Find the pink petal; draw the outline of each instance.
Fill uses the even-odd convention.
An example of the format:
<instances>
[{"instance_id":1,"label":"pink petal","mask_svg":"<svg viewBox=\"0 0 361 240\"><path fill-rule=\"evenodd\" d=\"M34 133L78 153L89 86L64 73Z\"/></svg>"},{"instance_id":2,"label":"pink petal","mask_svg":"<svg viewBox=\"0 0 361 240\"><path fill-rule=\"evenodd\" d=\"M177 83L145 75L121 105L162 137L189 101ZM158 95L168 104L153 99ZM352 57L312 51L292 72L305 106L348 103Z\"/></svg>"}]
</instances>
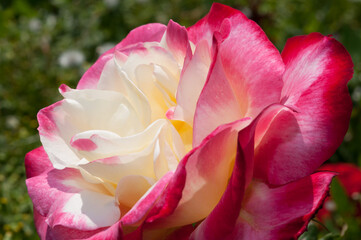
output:
<instances>
[{"instance_id":1,"label":"pink petal","mask_svg":"<svg viewBox=\"0 0 361 240\"><path fill-rule=\"evenodd\" d=\"M133 44L145 42L160 42L161 39L163 35L167 28L165 25L157 23L149 23L151 24L146 24L138 27L129 32L129 33L126 38L123 39L116 47L116 49L120 49L128 46Z\"/></svg>"},{"instance_id":2,"label":"pink petal","mask_svg":"<svg viewBox=\"0 0 361 240\"><path fill-rule=\"evenodd\" d=\"M114 224L114 225L108 228L103 229L99 229L92 231L82 231L74 229L62 227L63 226L57 226L53 228L50 228L46 221L47 218L39 214L37 210L34 207L34 220L37 232L41 240L52 239L91 239L95 240L100 239L113 239L115 240L120 239L121 229L118 230L118 224Z\"/></svg>"},{"instance_id":3,"label":"pink petal","mask_svg":"<svg viewBox=\"0 0 361 240\"><path fill-rule=\"evenodd\" d=\"M34 215L34 221L38 235L39 235L40 239L46 239L46 237L48 234L48 227L49 227L47 223L46 222L46 217L42 216L34 207L33 211Z\"/></svg>"},{"instance_id":4,"label":"pink petal","mask_svg":"<svg viewBox=\"0 0 361 240\"><path fill-rule=\"evenodd\" d=\"M209 71L208 78L198 100L194 116L193 137L193 147L199 146L203 139L219 126L225 123L229 123L241 118L242 114L235 95L226 77L221 61L220 57L217 53Z\"/></svg>"},{"instance_id":5,"label":"pink petal","mask_svg":"<svg viewBox=\"0 0 361 240\"><path fill-rule=\"evenodd\" d=\"M212 43L213 32L218 31L222 24L223 20L230 17L235 15L239 15L246 20L246 16L244 14L237 10L222 4L217 3L213 3L209 13L203 18L194 25L188 28L188 34L189 38L193 43L197 43L203 39L207 39L210 47Z\"/></svg>"},{"instance_id":6,"label":"pink petal","mask_svg":"<svg viewBox=\"0 0 361 240\"><path fill-rule=\"evenodd\" d=\"M215 55L214 62L211 66L207 80L198 101L194 119L194 142L193 146L197 146L201 140L218 126L225 123L231 122L244 117L255 117L266 107L273 103L279 102L282 86L282 74L284 70L284 64L278 51L268 39L260 27L252 21L246 18L241 12L234 10L231 15L227 15L222 21L218 16L223 10L228 11L228 8L216 3L206 18L209 23L202 23L213 31L210 37L214 36L218 41L213 42L215 51Z\"/></svg>"},{"instance_id":7,"label":"pink petal","mask_svg":"<svg viewBox=\"0 0 361 240\"><path fill-rule=\"evenodd\" d=\"M119 220L120 214L119 207L116 205L114 197L111 197L105 188L100 184L92 184L84 180L78 169L71 169L57 170L55 169L32 178L27 179L26 182L28 189L29 195L33 202L35 208L38 213L45 217L48 225L52 228L60 226L82 231L91 231L110 226Z\"/></svg>"},{"instance_id":8,"label":"pink petal","mask_svg":"<svg viewBox=\"0 0 361 240\"><path fill-rule=\"evenodd\" d=\"M70 120L66 117L67 115L62 106L67 100L62 100L40 110L37 116L39 124L38 131L44 148L48 153L49 160L51 161L54 168L64 168L64 166L73 165L79 161L79 157L69 148L68 143L63 137L64 135L68 135L74 130L74 126L70 126L69 124L64 124L63 120L65 119Z\"/></svg>"},{"instance_id":9,"label":"pink petal","mask_svg":"<svg viewBox=\"0 0 361 240\"><path fill-rule=\"evenodd\" d=\"M156 23L147 24L134 29L115 47L111 49L106 52L101 56L99 58L87 71L82 77L77 85L77 89L95 89L100 78L103 69L105 65L109 60L113 58L115 49L119 50L133 44L144 42L150 42L154 41L159 42L161 39L166 29L166 26Z\"/></svg>"},{"instance_id":10,"label":"pink petal","mask_svg":"<svg viewBox=\"0 0 361 240\"><path fill-rule=\"evenodd\" d=\"M259 182L254 182L246 195L237 225L234 230L232 236L241 239L296 239L306 230L308 223L322 205L323 201L327 197L329 190L329 185L336 174L328 172L319 172L306 177L299 180L276 188L267 186L266 184Z\"/></svg>"},{"instance_id":11,"label":"pink petal","mask_svg":"<svg viewBox=\"0 0 361 240\"><path fill-rule=\"evenodd\" d=\"M191 50L188 38L188 36L186 28L171 20L170 20L167 26L166 35L166 43L169 49L170 49L178 63L183 64L186 54L191 54Z\"/></svg>"},{"instance_id":12,"label":"pink petal","mask_svg":"<svg viewBox=\"0 0 361 240\"><path fill-rule=\"evenodd\" d=\"M325 161L333 154L342 141L348 127L352 106L346 83L352 77L353 65L350 56L340 43L331 38L317 33L296 37L289 40L282 54L286 65L284 76L284 87L282 91L281 102L285 105L297 110L298 113L284 111L279 113L270 124L256 151L256 164L259 168L256 173L256 177L265 179L272 184L283 184L311 174Z\"/></svg>"},{"instance_id":13,"label":"pink petal","mask_svg":"<svg viewBox=\"0 0 361 240\"><path fill-rule=\"evenodd\" d=\"M77 89L96 89L99 80L102 72L106 63L113 58L113 54L114 48L113 48L108 51L99 57L99 59L87 70L79 81L77 87Z\"/></svg>"},{"instance_id":14,"label":"pink petal","mask_svg":"<svg viewBox=\"0 0 361 240\"><path fill-rule=\"evenodd\" d=\"M53 168L51 163L49 160L48 156L45 151L43 147L39 147L27 153L25 157L25 161L26 177L29 178L37 176Z\"/></svg>"},{"instance_id":15,"label":"pink petal","mask_svg":"<svg viewBox=\"0 0 361 240\"><path fill-rule=\"evenodd\" d=\"M329 185L335 174L327 172L320 172L280 187L270 187L263 183L256 181L252 183L246 192L242 205L242 209L238 212L236 205L229 205L223 202L223 206L214 217L213 222L205 220L210 226L206 226L202 223L195 231L192 239L220 239L217 234L225 231L221 239L262 239L266 240L270 239L296 239L306 230L307 224L321 206L329 191ZM231 224L222 224L223 221L232 222L225 216L232 216L237 215L238 219ZM238 195L234 194L232 199L230 194L228 201L235 200L237 200ZM234 204L240 205L235 201Z\"/></svg>"}]
</instances>

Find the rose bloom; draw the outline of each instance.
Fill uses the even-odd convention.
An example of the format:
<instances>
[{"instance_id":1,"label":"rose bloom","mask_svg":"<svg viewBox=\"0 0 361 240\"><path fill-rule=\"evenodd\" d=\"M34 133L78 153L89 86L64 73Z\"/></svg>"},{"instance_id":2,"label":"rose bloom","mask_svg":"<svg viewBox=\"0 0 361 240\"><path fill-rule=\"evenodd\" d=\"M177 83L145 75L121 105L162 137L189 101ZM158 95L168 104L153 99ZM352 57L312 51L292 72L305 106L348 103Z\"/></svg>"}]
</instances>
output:
<instances>
[{"instance_id":1,"label":"rose bloom","mask_svg":"<svg viewBox=\"0 0 361 240\"><path fill-rule=\"evenodd\" d=\"M353 74L353 66L350 56L341 44L331 37L315 33L289 39L281 55L268 39L260 27L239 11L220 4L214 4L206 17L187 29L172 21L168 25L150 24L136 28L120 43L102 55L80 80L75 90L62 84L60 91L64 99L40 111L38 115L39 129L42 146L28 153L25 159L28 191L34 205L35 224L41 239L295 239L306 230L307 224L321 205L328 192L334 172L314 172L339 146L347 129L351 111L351 101L346 84Z\"/></svg>"}]
</instances>

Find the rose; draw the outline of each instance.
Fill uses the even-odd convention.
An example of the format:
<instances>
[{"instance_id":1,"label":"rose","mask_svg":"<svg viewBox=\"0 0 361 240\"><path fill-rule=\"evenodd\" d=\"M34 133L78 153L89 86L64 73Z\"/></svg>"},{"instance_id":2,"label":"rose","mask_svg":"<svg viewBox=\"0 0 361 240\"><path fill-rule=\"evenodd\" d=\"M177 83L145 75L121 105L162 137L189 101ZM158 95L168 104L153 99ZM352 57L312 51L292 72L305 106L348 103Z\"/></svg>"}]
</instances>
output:
<instances>
[{"instance_id":1,"label":"rose","mask_svg":"<svg viewBox=\"0 0 361 240\"><path fill-rule=\"evenodd\" d=\"M361 216L361 207L359 202L361 194L361 172L360 168L350 163L332 163L323 165L318 169L321 171L330 171L340 173L336 178L339 182L346 195L356 208L355 212L353 212L353 216L357 217ZM331 217L331 215L337 208L336 204L333 199L336 193L331 193L331 196L326 198L324 203L324 207L317 212L317 217L324 222Z\"/></svg>"},{"instance_id":2,"label":"rose","mask_svg":"<svg viewBox=\"0 0 361 240\"><path fill-rule=\"evenodd\" d=\"M186 29L171 21L168 25L150 24L135 29L118 45L104 54L84 75L75 90L63 85L59 89L65 99L40 111L38 115L40 136L43 146L27 154L26 161L28 192L34 204L35 222L41 239L108 239L135 238L153 239L181 237L195 239L288 239L301 234L327 194L329 184L334 174L329 172L314 172L338 147L347 129L351 110L351 103L346 84L352 76L352 62L346 50L333 38L316 33L292 38L287 43L281 55L255 23L236 10L220 4L214 4L209 14L192 27Z\"/></svg>"}]
</instances>

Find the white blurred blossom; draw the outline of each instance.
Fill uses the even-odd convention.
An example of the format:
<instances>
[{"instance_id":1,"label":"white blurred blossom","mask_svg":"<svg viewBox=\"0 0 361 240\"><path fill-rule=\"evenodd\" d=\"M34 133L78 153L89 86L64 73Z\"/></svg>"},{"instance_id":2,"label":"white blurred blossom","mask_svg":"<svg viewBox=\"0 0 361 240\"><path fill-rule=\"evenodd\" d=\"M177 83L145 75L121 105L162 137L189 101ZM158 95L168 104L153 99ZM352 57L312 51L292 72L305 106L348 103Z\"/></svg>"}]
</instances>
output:
<instances>
[{"instance_id":1,"label":"white blurred blossom","mask_svg":"<svg viewBox=\"0 0 361 240\"><path fill-rule=\"evenodd\" d=\"M329 200L325 202L324 207L326 210L331 212L335 211L337 207L335 202L333 200Z\"/></svg>"},{"instance_id":2,"label":"white blurred blossom","mask_svg":"<svg viewBox=\"0 0 361 240\"><path fill-rule=\"evenodd\" d=\"M78 66L82 64L84 62L85 58L84 54L81 51L77 50L67 50L61 54L58 60L59 63L61 67L66 68L73 66Z\"/></svg>"},{"instance_id":3,"label":"white blurred blossom","mask_svg":"<svg viewBox=\"0 0 361 240\"><path fill-rule=\"evenodd\" d=\"M119 2L119 0L103 0L105 5L109 8L117 6Z\"/></svg>"},{"instance_id":4,"label":"white blurred blossom","mask_svg":"<svg viewBox=\"0 0 361 240\"><path fill-rule=\"evenodd\" d=\"M357 192L353 192L351 196L352 199L356 201L359 200L361 200L361 193Z\"/></svg>"},{"instance_id":5,"label":"white blurred blossom","mask_svg":"<svg viewBox=\"0 0 361 240\"><path fill-rule=\"evenodd\" d=\"M29 20L28 26L30 31L34 32L38 32L40 30L41 26L42 25L40 20L37 18L33 18Z\"/></svg>"},{"instance_id":6,"label":"white blurred blossom","mask_svg":"<svg viewBox=\"0 0 361 240\"><path fill-rule=\"evenodd\" d=\"M51 28L55 27L55 26L57 22L57 17L54 15L48 15L46 19L46 25Z\"/></svg>"},{"instance_id":7,"label":"white blurred blossom","mask_svg":"<svg viewBox=\"0 0 361 240\"><path fill-rule=\"evenodd\" d=\"M356 102L358 102L361 98L361 87L356 87L353 92L352 95L352 99Z\"/></svg>"},{"instance_id":8,"label":"white blurred blossom","mask_svg":"<svg viewBox=\"0 0 361 240\"><path fill-rule=\"evenodd\" d=\"M15 116L8 116L6 119L6 125L8 128L15 129L19 126L19 119Z\"/></svg>"},{"instance_id":9,"label":"white blurred blossom","mask_svg":"<svg viewBox=\"0 0 361 240\"><path fill-rule=\"evenodd\" d=\"M96 51L98 55L101 55L107 51L115 46L115 44L113 43L105 43L101 45L96 48Z\"/></svg>"}]
</instances>

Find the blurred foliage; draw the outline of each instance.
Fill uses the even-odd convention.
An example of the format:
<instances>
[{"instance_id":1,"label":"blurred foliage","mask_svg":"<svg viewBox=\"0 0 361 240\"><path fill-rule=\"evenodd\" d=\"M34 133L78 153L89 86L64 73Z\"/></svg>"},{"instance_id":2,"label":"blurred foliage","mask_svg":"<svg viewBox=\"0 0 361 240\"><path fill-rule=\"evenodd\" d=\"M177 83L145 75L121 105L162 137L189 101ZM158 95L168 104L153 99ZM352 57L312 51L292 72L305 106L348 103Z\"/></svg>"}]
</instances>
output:
<instances>
[{"instance_id":1,"label":"blurred foliage","mask_svg":"<svg viewBox=\"0 0 361 240\"><path fill-rule=\"evenodd\" d=\"M84 72L96 59L102 50L119 42L132 28L151 22L160 22L166 24L170 18L186 26L192 25L209 11L212 1L200 0L105 0L101 1L91 0L0 0L0 120L0 239L38 239L33 224L31 203L26 191L23 158L28 151L40 145L37 130L36 113L42 108L51 104L60 98L56 88L62 83L74 87ZM361 0L354 0L290 1L284 0L226 0L221 2L241 10L260 25L281 52L288 37L315 32L331 34L343 44L352 56L355 66L355 74L349 85L354 105L350 128L341 147L329 161L334 162L349 162L361 165L361 111ZM305 239L356 239L360 232L360 224L352 216L352 206L342 194L342 190L333 183L336 205L339 210L332 223L327 224L328 231L319 227L317 223L310 224L308 232L301 237Z\"/></svg>"}]
</instances>

